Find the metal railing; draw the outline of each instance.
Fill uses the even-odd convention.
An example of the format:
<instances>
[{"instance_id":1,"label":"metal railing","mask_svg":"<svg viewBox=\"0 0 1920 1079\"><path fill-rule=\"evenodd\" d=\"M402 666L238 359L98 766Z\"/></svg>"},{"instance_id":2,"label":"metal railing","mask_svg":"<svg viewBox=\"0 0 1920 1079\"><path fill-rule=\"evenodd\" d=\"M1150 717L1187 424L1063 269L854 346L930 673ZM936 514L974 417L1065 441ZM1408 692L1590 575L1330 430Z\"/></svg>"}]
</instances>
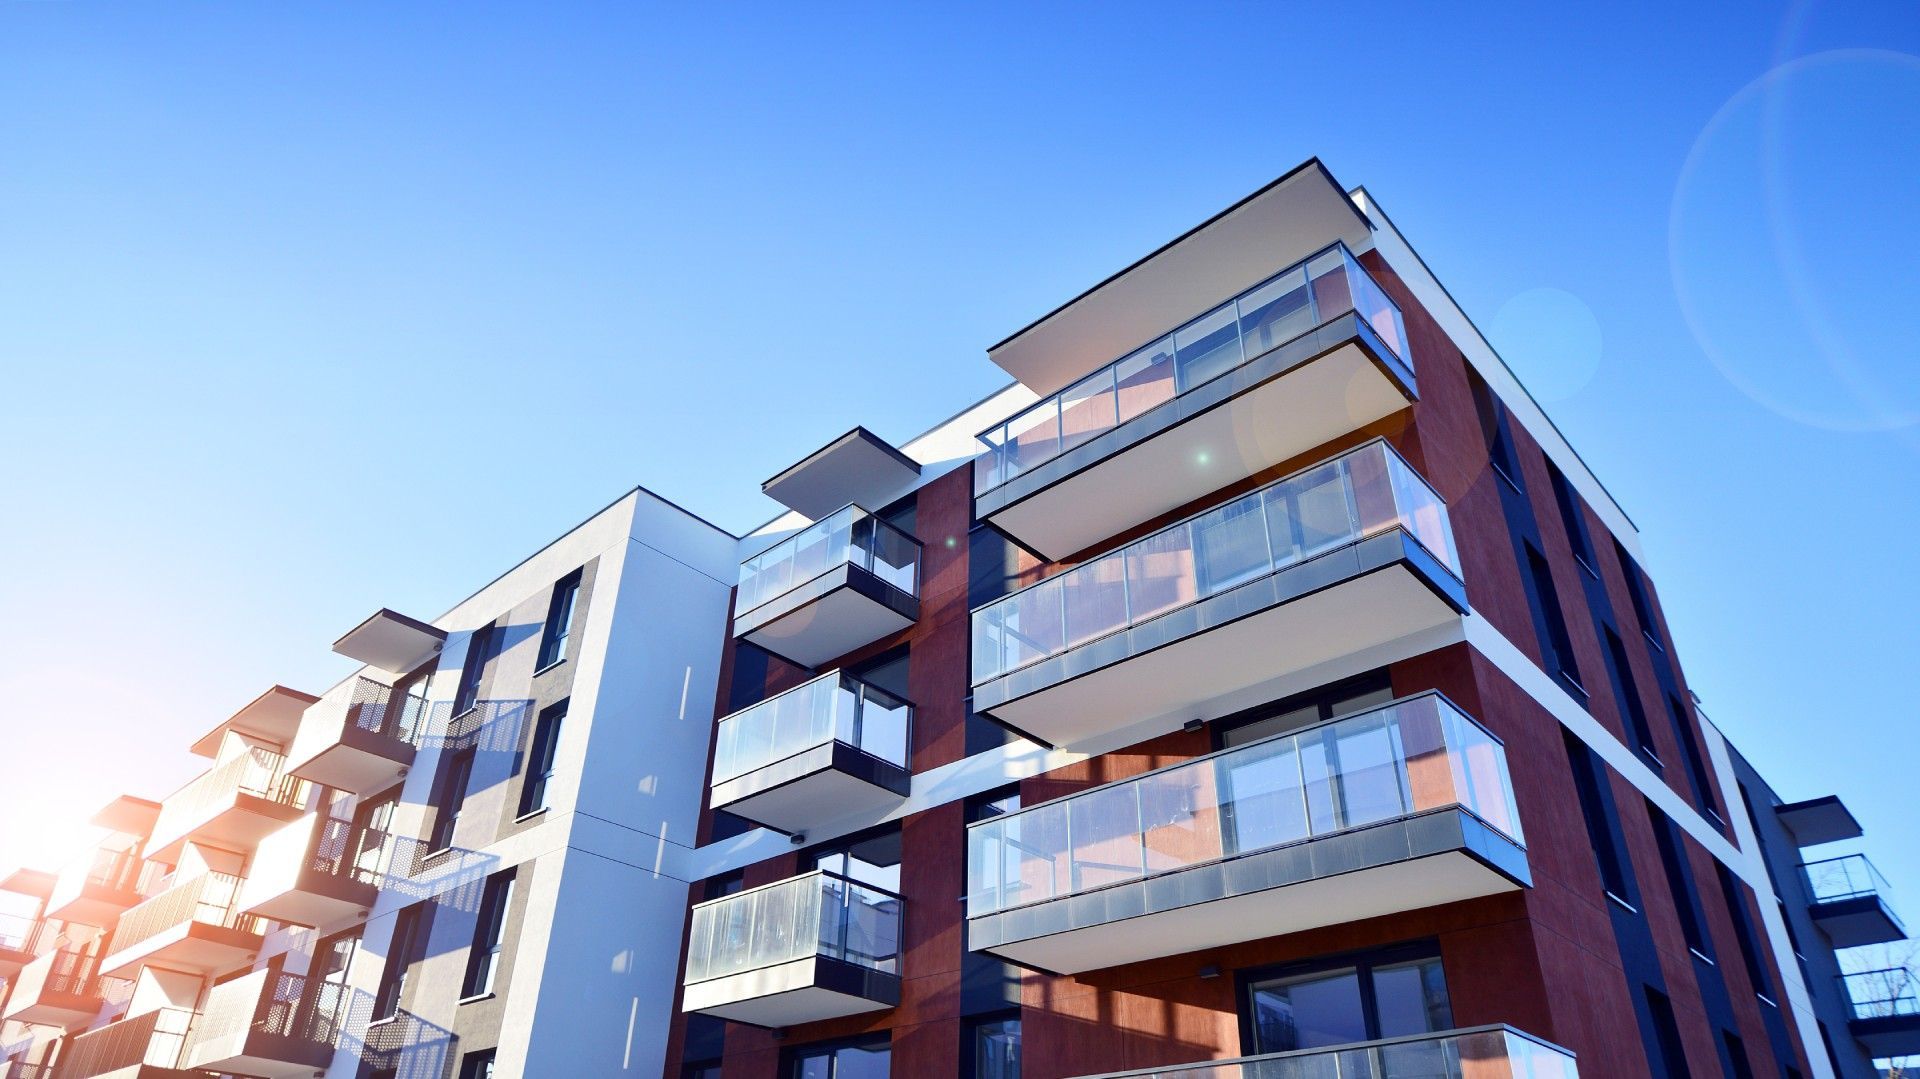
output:
<instances>
[{"instance_id":1,"label":"metal railing","mask_svg":"<svg viewBox=\"0 0 1920 1079\"><path fill-rule=\"evenodd\" d=\"M713 783L719 784L836 740L886 762L906 767L913 709L907 702L841 671L833 671L722 719L717 726Z\"/></svg>"},{"instance_id":2,"label":"metal railing","mask_svg":"<svg viewBox=\"0 0 1920 1079\"><path fill-rule=\"evenodd\" d=\"M196 1013L184 1009L165 1008L121 1020L73 1038L56 1071L58 1079L86 1079L141 1065L171 1068L178 1067Z\"/></svg>"},{"instance_id":3,"label":"metal railing","mask_svg":"<svg viewBox=\"0 0 1920 1079\"><path fill-rule=\"evenodd\" d=\"M96 849L88 860L81 879L83 885L122 891L136 891L141 881L145 862L136 852L128 850Z\"/></svg>"},{"instance_id":4,"label":"metal railing","mask_svg":"<svg viewBox=\"0 0 1920 1079\"><path fill-rule=\"evenodd\" d=\"M196 1047L254 1033L328 1045L335 1043L347 1020L347 1007L351 990L347 986L283 972L264 971L213 987L209 992L199 1021L194 1025L192 1043ZM189 1058L203 1058L195 1051Z\"/></svg>"},{"instance_id":5,"label":"metal railing","mask_svg":"<svg viewBox=\"0 0 1920 1079\"><path fill-rule=\"evenodd\" d=\"M36 963L46 963L48 968L40 989L41 995L56 994L77 997L99 997L101 993L99 974L100 961L97 955L89 954L74 948L63 948L41 957Z\"/></svg>"},{"instance_id":6,"label":"metal railing","mask_svg":"<svg viewBox=\"0 0 1920 1079\"><path fill-rule=\"evenodd\" d=\"M1089 1079L1381 1079L1576 1079L1579 1072L1572 1052L1507 1026L1488 1026L1281 1053L1111 1073Z\"/></svg>"},{"instance_id":7,"label":"metal railing","mask_svg":"<svg viewBox=\"0 0 1920 1079\"><path fill-rule=\"evenodd\" d=\"M827 957L886 972L897 972L902 900L893 893L822 869L793 878L698 904L692 908L686 980L687 985L815 956Z\"/></svg>"},{"instance_id":8,"label":"metal railing","mask_svg":"<svg viewBox=\"0 0 1920 1079\"><path fill-rule=\"evenodd\" d=\"M1458 577L1459 563L1444 502L1390 445L1378 439L980 607L972 613L974 685L1350 545L1394 527L1402 528Z\"/></svg>"},{"instance_id":9,"label":"metal railing","mask_svg":"<svg viewBox=\"0 0 1920 1079\"><path fill-rule=\"evenodd\" d=\"M20 1061L13 1061L0 1066L0 1075L7 1079L52 1079L54 1073L50 1065Z\"/></svg>"},{"instance_id":10,"label":"metal railing","mask_svg":"<svg viewBox=\"0 0 1920 1079\"><path fill-rule=\"evenodd\" d=\"M1437 693L1429 693L1083 791L969 825L967 915L975 917L1212 863L1449 806L1461 806L1519 845L1523 839L1502 742Z\"/></svg>"},{"instance_id":11,"label":"metal railing","mask_svg":"<svg viewBox=\"0 0 1920 1079\"><path fill-rule=\"evenodd\" d=\"M258 917L238 912L234 905L243 879L231 874L207 872L178 883L157 895L129 909L121 916L112 944L113 951L120 952L135 946L168 929L193 921L255 933L263 932L264 924Z\"/></svg>"},{"instance_id":12,"label":"metal railing","mask_svg":"<svg viewBox=\"0 0 1920 1079\"><path fill-rule=\"evenodd\" d=\"M1862 1019L1888 1018L1898 1016L1920 1016L1920 974L1906 967L1892 967L1842 974L1841 981L1855 1017Z\"/></svg>"},{"instance_id":13,"label":"metal railing","mask_svg":"<svg viewBox=\"0 0 1920 1079\"><path fill-rule=\"evenodd\" d=\"M1116 361L978 436L984 455L976 462L975 493L983 494L1029 470L1300 337L1348 312L1357 311L1396 356L1411 366L1401 312L1343 244L1337 244L1273 276L1226 303Z\"/></svg>"},{"instance_id":14,"label":"metal railing","mask_svg":"<svg viewBox=\"0 0 1920 1079\"><path fill-rule=\"evenodd\" d=\"M186 835L241 793L286 805L297 805L306 789L305 782L285 773L285 754L261 747L250 747L243 752L215 766L165 799L153 832L157 844Z\"/></svg>"},{"instance_id":15,"label":"metal railing","mask_svg":"<svg viewBox=\"0 0 1920 1079\"><path fill-rule=\"evenodd\" d=\"M385 735L412 744L416 744L428 706L425 695L398 692L395 687L364 676L356 676L346 703L346 724L364 731Z\"/></svg>"},{"instance_id":16,"label":"metal railing","mask_svg":"<svg viewBox=\"0 0 1920 1079\"><path fill-rule=\"evenodd\" d=\"M13 913L0 913L0 950L21 951L30 951L29 945L35 941L43 926L41 920L33 916Z\"/></svg>"},{"instance_id":17,"label":"metal railing","mask_svg":"<svg viewBox=\"0 0 1920 1079\"><path fill-rule=\"evenodd\" d=\"M917 595L921 543L913 536L854 505L846 506L741 564L735 615L748 612L844 563L866 570L904 594Z\"/></svg>"}]
</instances>

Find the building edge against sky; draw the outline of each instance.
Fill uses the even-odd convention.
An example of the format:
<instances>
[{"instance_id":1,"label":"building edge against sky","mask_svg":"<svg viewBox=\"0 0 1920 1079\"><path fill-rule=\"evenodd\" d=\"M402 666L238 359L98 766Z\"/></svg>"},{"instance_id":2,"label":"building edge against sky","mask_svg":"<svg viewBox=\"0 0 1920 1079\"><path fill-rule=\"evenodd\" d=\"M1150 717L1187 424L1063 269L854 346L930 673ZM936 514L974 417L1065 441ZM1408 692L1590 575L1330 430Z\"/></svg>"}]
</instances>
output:
<instances>
[{"instance_id":1,"label":"building edge against sky","mask_svg":"<svg viewBox=\"0 0 1920 1079\"><path fill-rule=\"evenodd\" d=\"M380 610L333 646L367 666L322 694L275 687L193 744L209 771L156 803L137 791L102 808L99 847L1 881L36 913L0 934L0 1057L18 1076L249 1075L1090 1075L1340 1046L1367 1054L1378 1074L1553 1075L1874 1075L1873 1059L1920 1049L1920 1006L1900 970L1844 979L1836 951L1905 937L1865 859L1799 853L1860 834L1836 798L1784 803L1696 709L1640 561L1638 531L1365 190L1343 188L1311 160L988 350L1017 382L898 448L858 428L780 472L763 489L793 511L740 538L637 488L432 621Z\"/></svg>"}]
</instances>

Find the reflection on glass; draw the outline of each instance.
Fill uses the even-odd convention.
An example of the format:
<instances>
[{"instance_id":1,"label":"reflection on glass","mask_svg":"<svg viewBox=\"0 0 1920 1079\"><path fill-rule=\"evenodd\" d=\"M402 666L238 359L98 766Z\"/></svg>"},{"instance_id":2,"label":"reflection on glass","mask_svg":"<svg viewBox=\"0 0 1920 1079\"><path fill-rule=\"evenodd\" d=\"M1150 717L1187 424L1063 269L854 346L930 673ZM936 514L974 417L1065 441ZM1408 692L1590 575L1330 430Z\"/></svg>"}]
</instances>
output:
<instances>
[{"instance_id":1,"label":"reflection on glass","mask_svg":"<svg viewBox=\"0 0 1920 1079\"><path fill-rule=\"evenodd\" d=\"M1168 335L1116 361L977 437L984 451L976 466L976 493L983 493L1177 396L1209 382L1341 315L1356 311L1394 355L1411 365L1400 311L1342 244L1333 246L1202 315Z\"/></svg>"},{"instance_id":2,"label":"reflection on glass","mask_svg":"<svg viewBox=\"0 0 1920 1079\"><path fill-rule=\"evenodd\" d=\"M888 584L909 595L917 595L920 543L903 531L855 506L846 506L741 564L735 611L747 612L844 563L863 568Z\"/></svg>"},{"instance_id":3,"label":"reflection on glass","mask_svg":"<svg viewBox=\"0 0 1920 1079\"><path fill-rule=\"evenodd\" d=\"M1277 1052L1367 1041L1367 1034L1358 971L1350 969L1273 980L1253 987L1252 994L1257 1044L1262 1051Z\"/></svg>"},{"instance_id":4,"label":"reflection on glass","mask_svg":"<svg viewBox=\"0 0 1920 1079\"><path fill-rule=\"evenodd\" d=\"M1579 1079L1575 1059L1564 1050L1507 1028L1479 1028L1414 1038L1345 1044L1338 1047L1263 1055L1227 1062L1203 1062L1127 1074L1134 1079Z\"/></svg>"},{"instance_id":5,"label":"reflection on glass","mask_svg":"<svg viewBox=\"0 0 1920 1079\"><path fill-rule=\"evenodd\" d=\"M972 615L973 681L976 685L1047 657L1398 526L1458 575L1458 561L1445 504L1386 442L1376 441L1138 540L1100 558L1055 575L976 610Z\"/></svg>"},{"instance_id":6,"label":"reflection on glass","mask_svg":"<svg viewBox=\"0 0 1920 1079\"><path fill-rule=\"evenodd\" d=\"M904 768L912 709L905 701L837 670L722 719L717 728L713 779L717 785L835 740Z\"/></svg>"},{"instance_id":7,"label":"reflection on glass","mask_svg":"<svg viewBox=\"0 0 1920 1079\"><path fill-rule=\"evenodd\" d=\"M975 917L1444 807L1461 806L1518 844L1523 843L1502 743L1438 694L1427 694L1238 747L975 823L968 830L968 916Z\"/></svg>"},{"instance_id":8,"label":"reflection on glass","mask_svg":"<svg viewBox=\"0 0 1920 1079\"><path fill-rule=\"evenodd\" d=\"M897 972L901 900L890 892L817 870L789 880L695 905L690 924L686 982L690 984L819 955L887 972Z\"/></svg>"}]
</instances>

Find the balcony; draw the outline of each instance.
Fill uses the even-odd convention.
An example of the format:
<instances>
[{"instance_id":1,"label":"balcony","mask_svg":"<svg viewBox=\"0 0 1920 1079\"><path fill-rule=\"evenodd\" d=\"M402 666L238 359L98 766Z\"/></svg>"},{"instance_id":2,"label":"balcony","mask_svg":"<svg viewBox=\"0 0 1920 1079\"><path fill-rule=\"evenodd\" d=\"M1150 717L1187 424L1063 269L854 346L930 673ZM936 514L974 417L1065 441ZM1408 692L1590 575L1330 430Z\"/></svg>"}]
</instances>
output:
<instances>
[{"instance_id":1,"label":"balcony","mask_svg":"<svg viewBox=\"0 0 1920 1079\"><path fill-rule=\"evenodd\" d=\"M1417 395L1401 312L1342 244L1336 244L1087 376L979 436L983 452L975 466L975 515L1049 560L1060 560L1223 487L1270 469L1412 405Z\"/></svg>"},{"instance_id":2,"label":"balcony","mask_svg":"<svg viewBox=\"0 0 1920 1079\"><path fill-rule=\"evenodd\" d=\"M105 974L124 977L144 963L155 963L173 970L210 975L245 965L260 951L263 927L260 919L237 910L236 901L241 884L240 878L226 873L204 873L170 887L123 914L111 943L113 950L102 963Z\"/></svg>"},{"instance_id":3,"label":"balcony","mask_svg":"<svg viewBox=\"0 0 1920 1079\"><path fill-rule=\"evenodd\" d=\"M804 667L813 668L911 626L919 617L918 578L921 547L918 539L850 504L742 564L735 604L734 634Z\"/></svg>"},{"instance_id":4,"label":"balcony","mask_svg":"<svg viewBox=\"0 0 1920 1079\"><path fill-rule=\"evenodd\" d=\"M1780 804L1775 807L1776 816L1791 834L1799 847L1810 847L1861 837L1863 829L1839 797L1830 795L1793 803Z\"/></svg>"},{"instance_id":5,"label":"balcony","mask_svg":"<svg viewBox=\"0 0 1920 1079\"><path fill-rule=\"evenodd\" d=\"M332 1061L336 1042L346 1022L347 989L343 986L270 970L261 970L212 988L201 1015L194 1025L182 1064L189 1069L276 1079L301 1079L324 1072Z\"/></svg>"},{"instance_id":6,"label":"balcony","mask_svg":"<svg viewBox=\"0 0 1920 1079\"><path fill-rule=\"evenodd\" d=\"M1845 974L1842 979L1852 1012L1848 1030L1874 1058L1891 1058L1920 1054L1920 977L1907 968L1885 968Z\"/></svg>"},{"instance_id":7,"label":"balcony","mask_svg":"<svg viewBox=\"0 0 1920 1079\"><path fill-rule=\"evenodd\" d=\"M972 613L974 708L1046 745L1077 748L1124 731L1129 743L1179 728L1185 721L1218 717L1275 697L1263 685L1321 663L1383 646L1456 620L1467 606L1445 504L1384 441L1374 441L983 606Z\"/></svg>"},{"instance_id":8,"label":"balcony","mask_svg":"<svg viewBox=\"0 0 1920 1079\"><path fill-rule=\"evenodd\" d=\"M165 1008L126 1018L74 1037L63 1054L58 1070L59 1079L156 1079L189 1076L179 1065L195 1013L183 1009Z\"/></svg>"},{"instance_id":9,"label":"balcony","mask_svg":"<svg viewBox=\"0 0 1920 1079\"><path fill-rule=\"evenodd\" d=\"M305 791L305 782L284 773L285 755L260 747L251 747L218 764L164 800L148 851L150 859L175 865L186 841L204 842L239 852L250 851L263 837L302 814L297 807Z\"/></svg>"},{"instance_id":10,"label":"balcony","mask_svg":"<svg viewBox=\"0 0 1920 1079\"><path fill-rule=\"evenodd\" d=\"M898 957L902 900L890 892L819 870L693 906L682 1009L772 1029L895 1007L900 999Z\"/></svg>"},{"instance_id":11,"label":"balcony","mask_svg":"<svg viewBox=\"0 0 1920 1079\"><path fill-rule=\"evenodd\" d=\"M413 761L427 706L424 696L400 693L394 687L362 675L307 709L289 748L290 775L319 785L356 794L376 793L405 776Z\"/></svg>"},{"instance_id":12,"label":"balcony","mask_svg":"<svg viewBox=\"0 0 1920 1079\"><path fill-rule=\"evenodd\" d=\"M718 724L711 805L757 823L790 833L800 833L820 822L897 805L910 789L911 777L907 767L912 711L910 704L837 670L723 719Z\"/></svg>"},{"instance_id":13,"label":"balcony","mask_svg":"<svg viewBox=\"0 0 1920 1079\"><path fill-rule=\"evenodd\" d=\"M971 825L968 832L968 946L1034 969L1070 974L1440 905L1531 885L1503 744L1438 694L1427 694L1094 788Z\"/></svg>"},{"instance_id":14,"label":"balcony","mask_svg":"<svg viewBox=\"0 0 1920 1079\"><path fill-rule=\"evenodd\" d=\"M1811 899L1808 910L1813 921L1827 936L1835 948L1845 948L1906 939L1905 927L1891 906L1891 888L1875 868L1863 855L1855 854L1806 864L1803 868Z\"/></svg>"},{"instance_id":15,"label":"balcony","mask_svg":"<svg viewBox=\"0 0 1920 1079\"><path fill-rule=\"evenodd\" d=\"M139 903L143 898L141 888L147 864L135 851L99 849L86 858L70 864L59 873L47 903L48 916L110 930L121 912Z\"/></svg>"},{"instance_id":16,"label":"balcony","mask_svg":"<svg viewBox=\"0 0 1920 1079\"><path fill-rule=\"evenodd\" d=\"M44 944L50 937L51 927L36 917L11 913L0 913L0 982L10 979L44 950Z\"/></svg>"},{"instance_id":17,"label":"balcony","mask_svg":"<svg viewBox=\"0 0 1920 1079\"><path fill-rule=\"evenodd\" d=\"M63 1028L88 1023L100 1012L103 1000L98 957L65 948L47 952L26 966L13 982L3 1015L8 1020Z\"/></svg>"},{"instance_id":18,"label":"balcony","mask_svg":"<svg viewBox=\"0 0 1920 1079\"><path fill-rule=\"evenodd\" d=\"M356 829L351 821L314 814L293 822L261 841L240 892L238 906L243 912L283 923L318 928L365 915L377 895L377 884L361 865L367 833Z\"/></svg>"},{"instance_id":19,"label":"balcony","mask_svg":"<svg viewBox=\"0 0 1920 1079\"><path fill-rule=\"evenodd\" d=\"M1573 1053L1507 1026L1489 1026L1282 1053L1112 1073L1088 1079L1351 1079L1577 1079L1578 1071Z\"/></svg>"}]
</instances>

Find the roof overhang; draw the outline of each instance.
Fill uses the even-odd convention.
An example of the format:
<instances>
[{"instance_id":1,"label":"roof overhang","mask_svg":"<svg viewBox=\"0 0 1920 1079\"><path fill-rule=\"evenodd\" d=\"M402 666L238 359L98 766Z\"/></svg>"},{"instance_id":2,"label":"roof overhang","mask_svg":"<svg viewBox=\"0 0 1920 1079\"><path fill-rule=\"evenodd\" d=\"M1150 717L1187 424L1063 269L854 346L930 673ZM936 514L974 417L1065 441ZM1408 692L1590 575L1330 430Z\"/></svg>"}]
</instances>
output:
<instances>
[{"instance_id":1,"label":"roof overhang","mask_svg":"<svg viewBox=\"0 0 1920 1079\"><path fill-rule=\"evenodd\" d=\"M1313 158L987 350L993 362L1043 397L1173 330L1189 320L1338 240L1357 247L1371 235L1370 221L1317 158Z\"/></svg>"},{"instance_id":2,"label":"roof overhang","mask_svg":"<svg viewBox=\"0 0 1920 1079\"><path fill-rule=\"evenodd\" d=\"M337 653L382 670L403 674L413 671L440 651L447 637L446 631L383 607L335 642L331 649Z\"/></svg>"},{"instance_id":3,"label":"roof overhang","mask_svg":"<svg viewBox=\"0 0 1920 1079\"><path fill-rule=\"evenodd\" d=\"M847 505L884 506L912 488L920 478L920 465L889 443L859 425L762 484L763 494L815 521Z\"/></svg>"},{"instance_id":4,"label":"roof overhang","mask_svg":"<svg viewBox=\"0 0 1920 1079\"><path fill-rule=\"evenodd\" d=\"M276 684L226 720L205 734L190 747L192 752L203 757L216 757L224 733L232 731L282 746L289 744L306 708L320 700L315 696Z\"/></svg>"},{"instance_id":5,"label":"roof overhang","mask_svg":"<svg viewBox=\"0 0 1920 1079\"><path fill-rule=\"evenodd\" d=\"M1775 806L1776 817L1793 835L1799 846L1808 847L1859 837L1863 834L1862 826L1837 796L1830 795L1802 801Z\"/></svg>"},{"instance_id":6,"label":"roof overhang","mask_svg":"<svg viewBox=\"0 0 1920 1079\"><path fill-rule=\"evenodd\" d=\"M6 892L44 899L49 895L56 880L55 874L41 870L26 868L20 868L0 879L0 892Z\"/></svg>"},{"instance_id":7,"label":"roof overhang","mask_svg":"<svg viewBox=\"0 0 1920 1079\"><path fill-rule=\"evenodd\" d=\"M90 820L91 824L119 834L143 837L149 835L161 809L159 802L128 795L121 795L103 806Z\"/></svg>"}]
</instances>

